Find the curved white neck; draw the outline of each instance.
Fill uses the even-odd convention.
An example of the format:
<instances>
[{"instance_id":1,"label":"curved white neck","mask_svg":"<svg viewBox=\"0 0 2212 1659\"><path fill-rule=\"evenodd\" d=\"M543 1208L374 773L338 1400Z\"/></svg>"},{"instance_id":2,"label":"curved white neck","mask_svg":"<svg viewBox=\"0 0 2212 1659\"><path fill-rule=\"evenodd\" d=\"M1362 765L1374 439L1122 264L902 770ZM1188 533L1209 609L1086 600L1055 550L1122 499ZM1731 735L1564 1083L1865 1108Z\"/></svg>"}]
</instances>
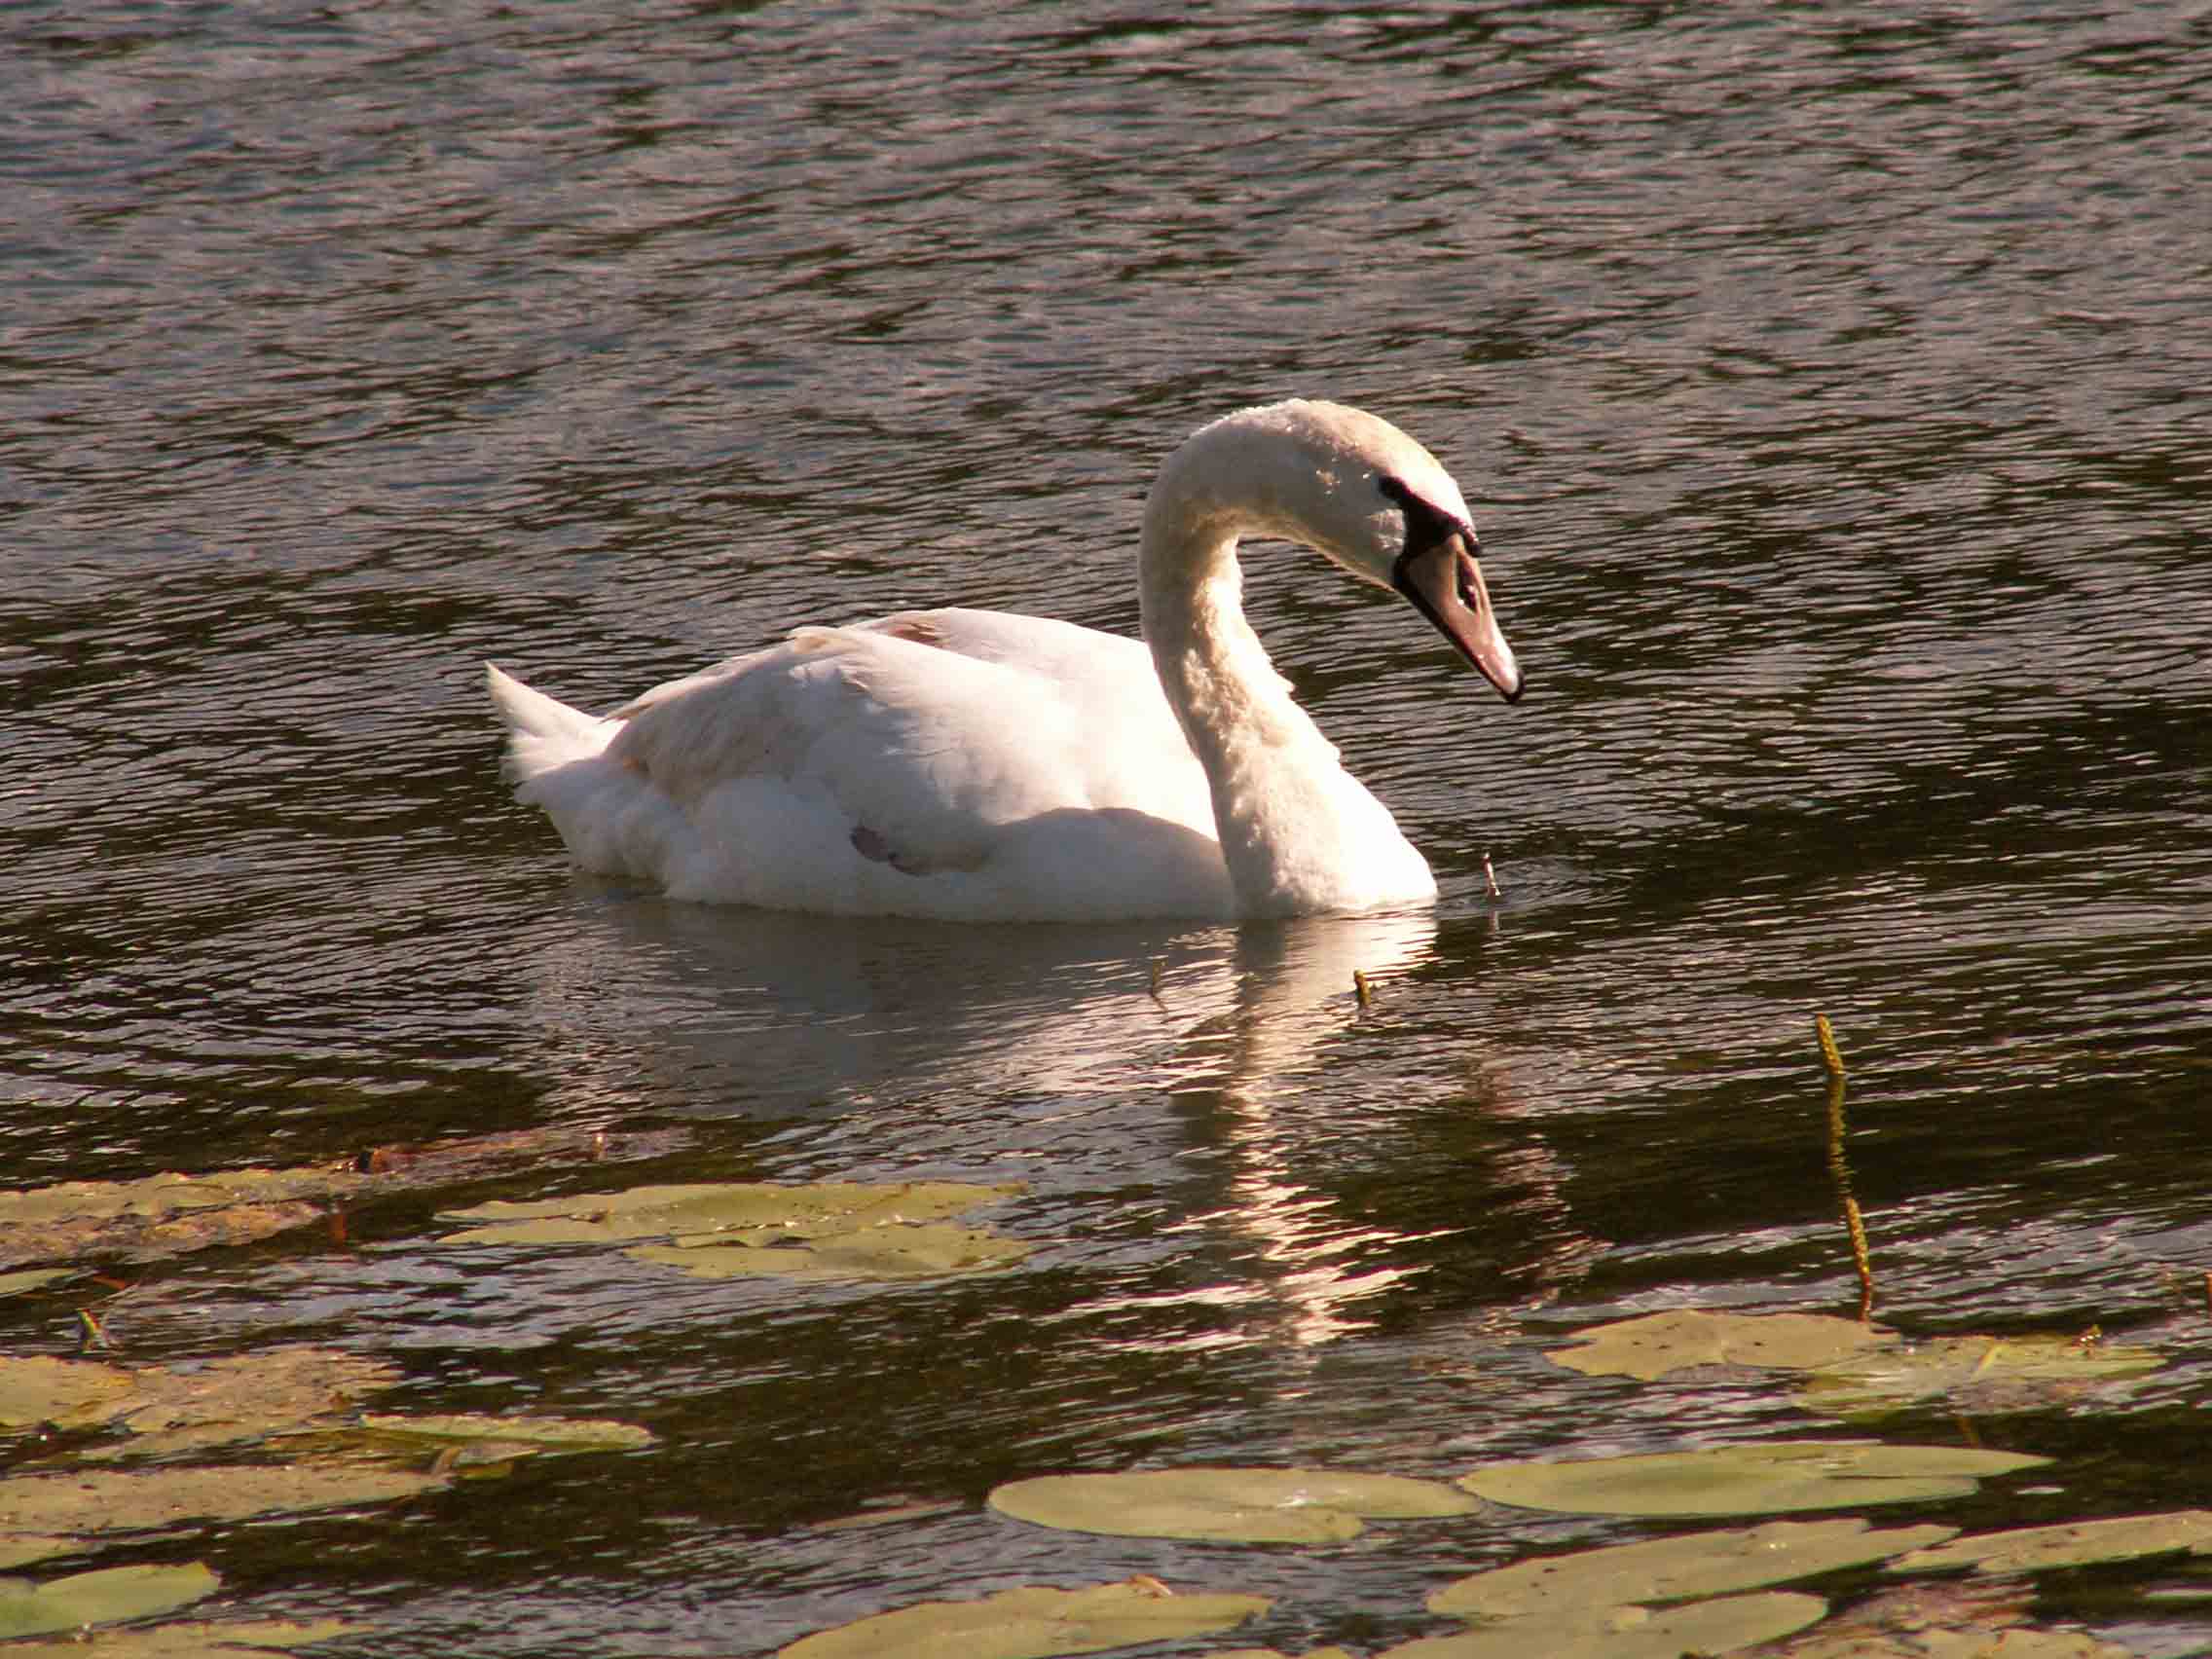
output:
<instances>
[{"instance_id":1,"label":"curved white neck","mask_svg":"<svg viewBox=\"0 0 2212 1659\"><path fill-rule=\"evenodd\" d=\"M1210 783L1217 833L1241 914L1251 916L1366 908L1434 894L1425 862L1404 841L1386 811L1339 763L1338 753L1297 702L1243 615L1237 543L1241 534L1296 534L1259 500L1228 503L1208 488L1200 467L1169 465L1147 503L1140 566L1141 622L1162 690Z\"/></svg>"}]
</instances>

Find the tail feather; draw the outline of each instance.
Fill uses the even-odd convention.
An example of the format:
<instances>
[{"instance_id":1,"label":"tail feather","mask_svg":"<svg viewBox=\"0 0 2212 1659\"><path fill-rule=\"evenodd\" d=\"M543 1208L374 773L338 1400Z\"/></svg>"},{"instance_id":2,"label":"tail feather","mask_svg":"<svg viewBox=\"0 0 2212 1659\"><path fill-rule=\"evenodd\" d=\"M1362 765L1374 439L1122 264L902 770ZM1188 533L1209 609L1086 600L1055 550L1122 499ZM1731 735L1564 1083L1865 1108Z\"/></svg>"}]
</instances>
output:
<instances>
[{"instance_id":1,"label":"tail feather","mask_svg":"<svg viewBox=\"0 0 2212 1659\"><path fill-rule=\"evenodd\" d=\"M526 784L544 773L601 753L623 723L591 716L536 691L493 665L486 664L487 684L495 704L508 729L510 758L519 783Z\"/></svg>"}]
</instances>

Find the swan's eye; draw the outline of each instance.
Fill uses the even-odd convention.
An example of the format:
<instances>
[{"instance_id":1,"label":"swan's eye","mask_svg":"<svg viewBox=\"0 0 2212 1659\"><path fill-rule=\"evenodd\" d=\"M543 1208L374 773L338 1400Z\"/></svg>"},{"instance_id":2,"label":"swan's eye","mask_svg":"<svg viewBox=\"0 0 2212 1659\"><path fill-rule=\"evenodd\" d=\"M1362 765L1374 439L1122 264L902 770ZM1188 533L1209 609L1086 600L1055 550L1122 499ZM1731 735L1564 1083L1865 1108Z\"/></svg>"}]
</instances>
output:
<instances>
[{"instance_id":1,"label":"swan's eye","mask_svg":"<svg viewBox=\"0 0 2212 1659\"><path fill-rule=\"evenodd\" d=\"M1377 480L1378 492L1402 509L1406 523L1406 553L1433 545L1458 534L1471 534L1467 526L1453 515L1438 508L1419 496L1395 475L1383 475Z\"/></svg>"}]
</instances>

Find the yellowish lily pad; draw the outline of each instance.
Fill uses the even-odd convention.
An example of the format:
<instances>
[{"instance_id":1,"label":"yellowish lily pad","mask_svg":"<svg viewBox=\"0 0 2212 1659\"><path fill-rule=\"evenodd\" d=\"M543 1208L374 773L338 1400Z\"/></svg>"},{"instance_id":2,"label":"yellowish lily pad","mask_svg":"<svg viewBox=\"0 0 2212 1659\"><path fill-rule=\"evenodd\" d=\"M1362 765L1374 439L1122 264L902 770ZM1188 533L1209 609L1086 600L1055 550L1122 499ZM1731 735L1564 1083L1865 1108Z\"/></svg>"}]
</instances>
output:
<instances>
[{"instance_id":1,"label":"yellowish lily pad","mask_svg":"<svg viewBox=\"0 0 2212 1659\"><path fill-rule=\"evenodd\" d=\"M361 1397L389 1387L400 1379L400 1369L387 1361L319 1346L299 1346L193 1363L131 1370L132 1393L114 1416L138 1438L125 1445L87 1456L160 1456L263 1439L311 1427L350 1409Z\"/></svg>"},{"instance_id":2,"label":"yellowish lily pad","mask_svg":"<svg viewBox=\"0 0 2212 1659\"><path fill-rule=\"evenodd\" d=\"M2083 1631L2032 1627L2034 1598L2014 1580L1969 1578L1903 1583L1875 1593L1775 1649L1779 1659L2138 1659L2131 1649L2106 1643Z\"/></svg>"},{"instance_id":3,"label":"yellowish lily pad","mask_svg":"<svg viewBox=\"0 0 2212 1659\"><path fill-rule=\"evenodd\" d=\"M76 1270L68 1268L29 1269L11 1272L0 1272L0 1298L31 1291L46 1284L70 1277Z\"/></svg>"},{"instance_id":4,"label":"yellowish lily pad","mask_svg":"<svg viewBox=\"0 0 2212 1659\"><path fill-rule=\"evenodd\" d=\"M281 1659L288 1649L362 1633L370 1627L333 1619L305 1622L279 1620L183 1622L129 1629L102 1630L51 1642L39 1641L13 1644L3 1650L7 1659Z\"/></svg>"},{"instance_id":5,"label":"yellowish lily pad","mask_svg":"<svg viewBox=\"0 0 2212 1659\"><path fill-rule=\"evenodd\" d=\"M1465 1577L1430 1595L1426 1604L1432 1611L1464 1618L1546 1620L1582 1614L1594 1607L1680 1601L1756 1589L1843 1567L1876 1562L1950 1539L1958 1530L1937 1525L1874 1531L1863 1519L1771 1523L1752 1528L1694 1533L1528 1560Z\"/></svg>"},{"instance_id":6,"label":"yellowish lily pad","mask_svg":"<svg viewBox=\"0 0 2212 1659\"><path fill-rule=\"evenodd\" d=\"M1802 1400L1809 1409L1843 1417L1876 1416L1936 1396L1949 1396L1955 1408L1979 1412L2041 1408L2103 1382L2158 1369L2164 1359L2150 1349L2054 1336L1948 1338L1880 1348L1824 1365L1803 1385Z\"/></svg>"},{"instance_id":7,"label":"yellowish lily pad","mask_svg":"<svg viewBox=\"0 0 2212 1659\"><path fill-rule=\"evenodd\" d=\"M1679 1659L1686 1654L1718 1654L1775 1640L1816 1622L1826 1613L1826 1604L1821 1598L1794 1592L1765 1592L1654 1609L1627 1606L1596 1609L1582 1618L1548 1622L1537 1632L1519 1620L1484 1626L1460 1633L1419 1640L1383 1650L1379 1659L1528 1659L1538 1653L1545 1659Z\"/></svg>"},{"instance_id":8,"label":"yellowish lily pad","mask_svg":"<svg viewBox=\"0 0 2212 1659\"><path fill-rule=\"evenodd\" d=\"M1456 1484L1494 1502L1540 1510L1650 1517L1784 1513L1854 1507L1862 1504L1932 1500L1968 1495L1981 1477L2047 1463L2041 1456L1969 1449L1818 1441L1787 1441L1688 1452L1569 1461L1502 1463L1478 1468Z\"/></svg>"},{"instance_id":9,"label":"yellowish lily pad","mask_svg":"<svg viewBox=\"0 0 2212 1659\"><path fill-rule=\"evenodd\" d=\"M1935 1571L1968 1567L1982 1574L2021 1573L2174 1553L2212 1556L2212 1511L2189 1510L2158 1514L2028 1528L1962 1537L1948 1543L1919 1549L1889 1564L1892 1572Z\"/></svg>"},{"instance_id":10,"label":"yellowish lily pad","mask_svg":"<svg viewBox=\"0 0 2212 1659\"><path fill-rule=\"evenodd\" d=\"M1673 1372L1710 1365L1810 1370L1893 1340L1893 1334L1853 1320L1816 1314L1717 1312L1699 1309L1675 1309L1581 1329L1569 1334L1579 1346L1546 1351L1547 1359L1591 1376L1620 1375L1649 1382Z\"/></svg>"},{"instance_id":11,"label":"yellowish lily pad","mask_svg":"<svg viewBox=\"0 0 2212 1659\"><path fill-rule=\"evenodd\" d=\"M115 1415L134 1392L134 1374L124 1368L89 1361L43 1356L0 1357L0 1428L20 1428L46 1423L66 1427L101 1422Z\"/></svg>"},{"instance_id":12,"label":"yellowish lily pad","mask_svg":"<svg viewBox=\"0 0 2212 1659\"><path fill-rule=\"evenodd\" d=\"M128 1182L68 1182L32 1190L0 1192L0 1266L78 1261L92 1256L142 1262L216 1246L247 1243L322 1219L332 1205L367 1197L432 1186L568 1157L594 1161L661 1156L682 1142L675 1130L618 1136L574 1129L537 1129L457 1139L422 1147L379 1149L356 1161L280 1169L253 1168L202 1176L166 1172ZM74 1270L46 1270L49 1277Z\"/></svg>"},{"instance_id":13,"label":"yellowish lily pad","mask_svg":"<svg viewBox=\"0 0 2212 1659\"><path fill-rule=\"evenodd\" d=\"M1314 1469L1199 1467L1155 1471L1040 1477L1001 1485L988 1495L990 1507L1013 1518L1049 1527L1108 1534L1258 1542L1326 1542L1350 1538L1363 1530L1362 1519L1438 1518L1469 1512L1475 1505L1444 1485L1402 1477L1350 1474Z\"/></svg>"},{"instance_id":14,"label":"yellowish lily pad","mask_svg":"<svg viewBox=\"0 0 2212 1659\"><path fill-rule=\"evenodd\" d=\"M446 1442L493 1442L529 1452L551 1453L642 1449L655 1444L655 1436L642 1427L617 1421L538 1417L503 1417L461 1415L419 1417L372 1415L362 1418L362 1427L384 1434Z\"/></svg>"},{"instance_id":15,"label":"yellowish lily pad","mask_svg":"<svg viewBox=\"0 0 2212 1659\"><path fill-rule=\"evenodd\" d=\"M41 1583L16 1579L0 1580L0 1640L40 1635L165 1613L207 1596L220 1586L218 1575L202 1564L183 1566L135 1566L90 1571Z\"/></svg>"},{"instance_id":16,"label":"yellowish lily pad","mask_svg":"<svg viewBox=\"0 0 2212 1659\"><path fill-rule=\"evenodd\" d=\"M16 1533L0 1535L0 1568L12 1567L78 1551L83 1547L82 1539Z\"/></svg>"},{"instance_id":17,"label":"yellowish lily pad","mask_svg":"<svg viewBox=\"0 0 2212 1659\"><path fill-rule=\"evenodd\" d=\"M699 1242L726 1235L811 1238L886 1223L902 1224L937 1220L1022 1191L1018 1183L993 1186L937 1182L814 1184L726 1183L653 1186L529 1202L492 1202L447 1213L446 1220L477 1221L480 1225L447 1236L444 1243L618 1243L648 1238L682 1237Z\"/></svg>"},{"instance_id":18,"label":"yellowish lily pad","mask_svg":"<svg viewBox=\"0 0 2212 1659\"><path fill-rule=\"evenodd\" d=\"M797 1278L908 1278L994 1271L1023 1259L1030 1246L982 1231L942 1224L944 1218L1021 1191L1019 1184L989 1186L938 1182L825 1183L808 1186L746 1183L659 1186L525 1203L495 1202L454 1212L447 1219L481 1223L441 1239L448 1244L549 1245L566 1244L634 1245L625 1254L704 1278L766 1274Z\"/></svg>"},{"instance_id":19,"label":"yellowish lily pad","mask_svg":"<svg viewBox=\"0 0 2212 1659\"><path fill-rule=\"evenodd\" d=\"M58 1474L17 1475L0 1481L0 1534L85 1534L394 1501L443 1486L439 1477L378 1466L251 1465L247 1466L161 1468L141 1471L96 1469Z\"/></svg>"},{"instance_id":20,"label":"yellowish lily pad","mask_svg":"<svg viewBox=\"0 0 2212 1659\"><path fill-rule=\"evenodd\" d=\"M884 1659L890 1655L958 1655L960 1659L1047 1659L1213 1634L1265 1612L1272 1604L1266 1597L1231 1594L1174 1594L1153 1581L1139 1580L1073 1591L1029 1587L1004 1591L977 1602L923 1603L811 1635L782 1649L777 1659Z\"/></svg>"},{"instance_id":21,"label":"yellowish lily pad","mask_svg":"<svg viewBox=\"0 0 2212 1659\"><path fill-rule=\"evenodd\" d=\"M993 1272L1014 1265L1029 1254L1029 1245L984 1231L936 1223L913 1225L879 1224L862 1232L803 1238L790 1236L765 1240L703 1237L672 1244L634 1246L623 1253L635 1259L674 1267L692 1276L706 1278L765 1275L806 1279L901 1279Z\"/></svg>"}]
</instances>

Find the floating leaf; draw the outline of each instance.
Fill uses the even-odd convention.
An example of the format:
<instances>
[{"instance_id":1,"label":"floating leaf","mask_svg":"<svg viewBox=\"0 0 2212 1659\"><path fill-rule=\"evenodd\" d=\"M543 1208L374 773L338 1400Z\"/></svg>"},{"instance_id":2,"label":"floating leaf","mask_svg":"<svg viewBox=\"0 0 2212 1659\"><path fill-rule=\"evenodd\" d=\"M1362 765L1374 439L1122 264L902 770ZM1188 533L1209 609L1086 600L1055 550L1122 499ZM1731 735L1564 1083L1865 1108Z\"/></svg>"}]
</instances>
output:
<instances>
[{"instance_id":1,"label":"floating leaf","mask_svg":"<svg viewBox=\"0 0 2212 1659\"><path fill-rule=\"evenodd\" d=\"M1421 1640L1384 1649L1378 1659L1527 1659L1535 1652L1547 1659L1680 1659L1683 1654L1716 1654L1773 1640L1808 1626L1825 1615L1827 1604L1819 1597L1789 1592L1767 1592L1655 1609L1633 1606L1597 1609L1579 1619L1546 1623L1539 1633L1517 1620Z\"/></svg>"},{"instance_id":2,"label":"floating leaf","mask_svg":"<svg viewBox=\"0 0 2212 1659\"><path fill-rule=\"evenodd\" d=\"M141 1262L211 1247L248 1243L320 1219L332 1203L475 1177L517 1166L537 1166L552 1158L585 1156L595 1161L664 1155L683 1142L678 1131L620 1136L573 1129L539 1129L451 1140L414 1149L381 1148L359 1163L237 1170L200 1176L166 1172L129 1182L69 1182L28 1191L0 1192L0 1266L102 1257Z\"/></svg>"},{"instance_id":3,"label":"floating leaf","mask_svg":"<svg viewBox=\"0 0 2212 1659\"><path fill-rule=\"evenodd\" d=\"M490 1441L531 1452L552 1453L640 1449L655 1444L655 1437L643 1427L615 1421L536 1417L450 1416L413 1417L370 1415L363 1418L361 1426L381 1433L440 1441Z\"/></svg>"},{"instance_id":4,"label":"floating leaf","mask_svg":"<svg viewBox=\"0 0 2212 1659\"><path fill-rule=\"evenodd\" d=\"M133 1373L123 1368L88 1361L40 1356L0 1359L0 1427L17 1428L48 1423L68 1427L100 1422L113 1416L134 1392Z\"/></svg>"},{"instance_id":5,"label":"floating leaf","mask_svg":"<svg viewBox=\"0 0 2212 1659\"><path fill-rule=\"evenodd\" d=\"M1050 1527L1108 1534L1262 1542L1322 1542L1347 1539L1363 1530L1361 1519L1429 1518L1465 1513L1475 1506L1447 1487L1427 1481L1294 1468L1198 1468L1030 1478L1001 1486L989 1493L989 1506L1013 1518Z\"/></svg>"},{"instance_id":6,"label":"floating leaf","mask_svg":"<svg viewBox=\"0 0 2212 1659\"><path fill-rule=\"evenodd\" d=\"M1527 1560L1461 1579L1430 1595L1426 1604L1434 1612L1468 1618L1499 1619L1571 1616L1595 1607L1686 1600L1764 1587L1843 1567L1878 1561L1951 1538L1958 1530L1940 1525L1872 1531L1862 1519L1810 1523L1775 1522L1749 1529L1702 1532Z\"/></svg>"},{"instance_id":7,"label":"floating leaf","mask_svg":"<svg viewBox=\"0 0 2212 1659\"><path fill-rule=\"evenodd\" d=\"M2169 1513L2028 1528L1963 1537L1950 1543L1919 1549L1890 1564L1890 1571L1906 1572L1971 1567L1983 1574L2020 1573L2185 1551L2197 1556L2212 1555L2212 1511L2187 1510Z\"/></svg>"},{"instance_id":8,"label":"floating leaf","mask_svg":"<svg viewBox=\"0 0 2212 1659\"><path fill-rule=\"evenodd\" d=\"M1173 1594L1150 1581L1131 1581L1073 1591L1029 1587L1004 1591L977 1602L919 1604L812 1635L782 1649L777 1659L882 1659L891 1654L958 1654L961 1659L1046 1659L1212 1634L1263 1613L1272 1604L1266 1597L1227 1594Z\"/></svg>"},{"instance_id":9,"label":"floating leaf","mask_svg":"<svg viewBox=\"0 0 2212 1659\"><path fill-rule=\"evenodd\" d=\"M134 1392L115 1415L139 1440L89 1456L169 1456L184 1451L263 1439L312 1426L350 1409L363 1396L390 1387L402 1375L391 1363L332 1348L304 1346L178 1365L133 1369L130 1375Z\"/></svg>"},{"instance_id":10,"label":"floating leaf","mask_svg":"<svg viewBox=\"0 0 2212 1659\"><path fill-rule=\"evenodd\" d=\"M1955 1579L1896 1586L1863 1599L1778 1650L1783 1659L2138 1659L2132 1650L2103 1642L2083 1632L2029 1628L2033 1598L2013 1580Z\"/></svg>"},{"instance_id":11,"label":"floating leaf","mask_svg":"<svg viewBox=\"0 0 2212 1659\"><path fill-rule=\"evenodd\" d=\"M1030 1246L982 1231L943 1225L940 1219L1021 1191L1017 1184L990 1186L934 1182L879 1184L825 1183L808 1186L750 1183L658 1186L525 1203L494 1202L452 1213L449 1218L486 1223L449 1235L440 1242L512 1245L620 1244L650 1238L672 1242L638 1245L625 1252L637 1260L677 1267L695 1277L769 1275L802 1278L904 1278L994 1271L1023 1259Z\"/></svg>"},{"instance_id":12,"label":"floating leaf","mask_svg":"<svg viewBox=\"0 0 2212 1659\"><path fill-rule=\"evenodd\" d=\"M635 1246L623 1253L635 1259L672 1266L692 1276L706 1278L764 1275L808 1279L894 1279L994 1272L1016 1264L1030 1252L1030 1245L983 1231L940 1224L881 1225L861 1233L758 1243L709 1238L696 1243Z\"/></svg>"},{"instance_id":13,"label":"floating leaf","mask_svg":"<svg viewBox=\"0 0 2212 1659\"><path fill-rule=\"evenodd\" d=\"M69 1268L50 1268L0 1273L0 1298L29 1291L48 1283L72 1276L76 1270Z\"/></svg>"},{"instance_id":14,"label":"floating leaf","mask_svg":"<svg viewBox=\"0 0 2212 1659\"><path fill-rule=\"evenodd\" d=\"M75 1553L83 1547L82 1540L66 1537L42 1536L27 1534L0 1535L0 1568L17 1567L52 1557Z\"/></svg>"},{"instance_id":15,"label":"floating leaf","mask_svg":"<svg viewBox=\"0 0 2212 1659\"><path fill-rule=\"evenodd\" d=\"M370 1627L331 1619L309 1622L276 1620L171 1623L145 1628L98 1631L86 1638L74 1637L60 1641L20 1643L5 1648L6 1659L283 1659L282 1650L363 1633Z\"/></svg>"},{"instance_id":16,"label":"floating leaf","mask_svg":"<svg viewBox=\"0 0 2212 1659\"><path fill-rule=\"evenodd\" d=\"M1891 1340L1892 1334L1856 1321L1824 1315L1792 1313L1756 1314L1676 1309L1580 1329L1569 1334L1581 1346L1546 1351L1552 1362L1592 1376L1622 1375L1648 1382L1672 1372L1703 1366L1812 1369Z\"/></svg>"},{"instance_id":17,"label":"floating leaf","mask_svg":"<svg viewBox=\"0 0 2212 1659\"><path fill-rule=\"evenodd\" d=\"M1023 1190L1016 1184L990 1186L949 1183L913 1182L881 1184L830 1183L804 1185L727 1183L654 1186L530 1202L492 1202L447 1213L446 1220L474 1220L485 1224L443 1238L443 1243L615 1243L656 1237L683 1237L692 1242L758 1242L848 1233L882 1223L915 1223L952 1215ZM731 1234L757 1237L722 1238Z\"/></svg>"},{"instance_id":18,"label":"floating leaf","mask_svg":"<svg viewBox=\"0 0 2212 1659\"><path fill-rule=\"evenodd\" d=\"M2152 1350L2048 1335L1997 1339L1984 1336L1931 1340L1906 1346L1890 1346L1825 1365L1804 1385L1803 1402L1810 1409L1836 1416L1874 1416L1931 1396L1949 1395L1955 1408L1977 1411L2037 1409L2109 1380L2157 1370L2164 1360Z\"/></svg>"},{"instance_id":19,"label":"floating leaf","mask_svg":"<svg viewBox=\"0 0 2212 1659\"><path fill-rule=\"evenodd\" d=\"M1576 1461L1503 1463L1478 1468L1456 1484L1488 1499L1520 1507L1578 1513L1646 1516L1685 1516L1775 1513L1853 1507L1862 1504L1931 1500L1968 1495L1978 1477L2047 1463L2042 1456L1966 1449L1815 1441L1793 1441Z\"/></svg>"},{"instance_id":20,"label":"floating leaf","mask_svg":"<svg viewBox=\"0 0 2212 1659\"><path fill-rule=\"evenodd\" d=\"M0 1533L80 1534L162 1527L179 1523L239 1519L255 1515L393 1501L443 1486L440 1478L381 1466L248 1466L184 1467L132 1471L95 1469L63 1474L17 1475L0 1482Z\"/></svg>"},{"instance_id":21,"label":"floating leaf","mask_svg":"<svg viewBox=\"0 0 2212 1659\"><path fill-rule=\"evenodd\" d=\"M202 1564L175 1567L138 1566L89 1571L38 1584L22 1580L0 1580L0 1640L55 1632L164 1613L209 1595L220 1585L219 1576Z\"/></svg>"}]
</instances>

